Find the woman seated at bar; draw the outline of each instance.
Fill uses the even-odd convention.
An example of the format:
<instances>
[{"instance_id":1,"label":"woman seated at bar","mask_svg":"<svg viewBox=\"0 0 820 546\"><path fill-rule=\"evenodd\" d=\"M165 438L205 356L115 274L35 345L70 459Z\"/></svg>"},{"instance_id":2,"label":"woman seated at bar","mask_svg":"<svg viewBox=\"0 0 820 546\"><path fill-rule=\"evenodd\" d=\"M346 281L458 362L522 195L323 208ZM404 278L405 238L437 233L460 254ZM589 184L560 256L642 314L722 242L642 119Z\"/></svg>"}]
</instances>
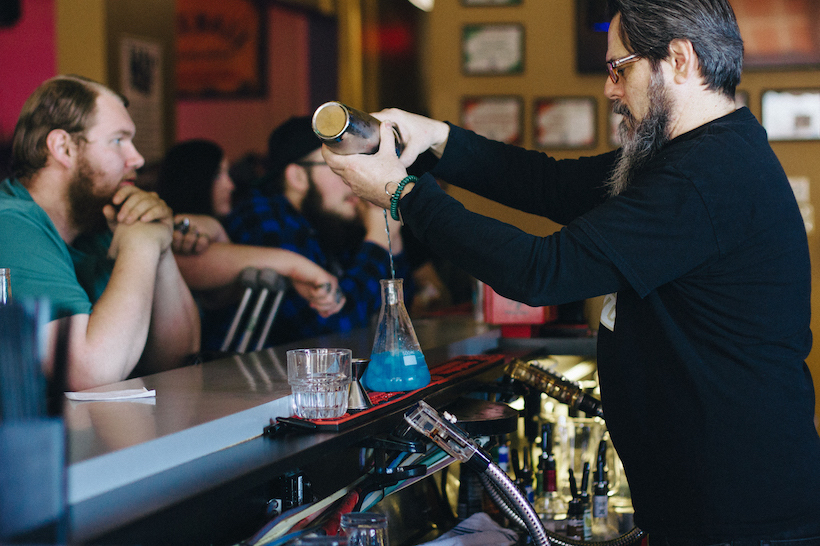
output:
<instances>
[{"instance_id":1,"label":"woman seated at bar","mask_svg":"<svg viewBox=\"0 0 820 546\"><path fill-rule=\"evenodd\" d=\"M220 222L231 210L234 184L228 172L229 165L222 148L209 140L189 140L176 145L168 151L160 166L156 184L157 191L175 212L174 250L177 263L183 277L196 297L203 314L202 349L216 350L220 347L243 290L238 280L244 268L271 269L288 279L292 287L320 317L329 317L342 309L346 300L339 288L337 278L307 258L289 250L231 243ZM268 346L278 340L268 340Z\"/></svg>"}]
</instances>

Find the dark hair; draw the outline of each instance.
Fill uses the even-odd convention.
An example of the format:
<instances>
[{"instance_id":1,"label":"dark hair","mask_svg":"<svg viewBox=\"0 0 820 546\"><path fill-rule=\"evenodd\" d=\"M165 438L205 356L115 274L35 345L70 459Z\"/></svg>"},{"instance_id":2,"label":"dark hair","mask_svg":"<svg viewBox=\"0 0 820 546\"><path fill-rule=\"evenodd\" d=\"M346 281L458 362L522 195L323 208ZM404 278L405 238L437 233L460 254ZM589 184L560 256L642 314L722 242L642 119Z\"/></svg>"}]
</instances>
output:
<instances>
[{"instance_id":1,"label":"dark hair","mask_svg":"<svg viewBox=\"0 0 820 546\"><path fill-rule=\"evenodd\" d=\"M708 89L719 92L734 99L736 87L740 81L743 62L743 43L734 13L728 0L607 0L611 16L621 14L619 33L621 40L629 50L649 60L654 68L669 55L668 46L674 39L686 39L692 43L700 64L700 70Z\"/></svg>"},{"instance_id":2,"label":"dark hair","mask_svg":"<svg viewBox=\"0 0 820 546\"><path fill-rule=\"evenodd\" d=\"M297 162L315 150L321 148L322 142L312 130L311 116L296 116L289 119L274 129L269 137L268 143L267 172L262 183L263 189L267 194L279 194L284 192L284 186L283 173L288 165Z\"/></svg>"},{"instance_id":3,"label":"dark hair","mask_svg":"<svg viewBox=\"0 0 820 546\"><path fill-rule=\"evenodd\" d=\"M224 151L220 146L210 140L196 139L176 144L167 152L160 165L157 177L156 190L160 197L177 213L213 215L212 189L224 156Z\"/></svg>"},{"instance_id":4,"label":"dark hair","mask_svg":"<svg viewBox=\"0 0 820 546\"><path fill-rule=\"evenodd\" d=\"M52 130L59 129L66 131L77 142L93 124L95 120L97 98L101 93L108 92L120 98L126 107L128 102L125 98L99 83L81 76L67 75L49 79L39 86L25 102L15 128L12 144L11 168L13 175L24 183L39 170L45 166L48 156L47 137Z\"/></svg>"}]
</instances>

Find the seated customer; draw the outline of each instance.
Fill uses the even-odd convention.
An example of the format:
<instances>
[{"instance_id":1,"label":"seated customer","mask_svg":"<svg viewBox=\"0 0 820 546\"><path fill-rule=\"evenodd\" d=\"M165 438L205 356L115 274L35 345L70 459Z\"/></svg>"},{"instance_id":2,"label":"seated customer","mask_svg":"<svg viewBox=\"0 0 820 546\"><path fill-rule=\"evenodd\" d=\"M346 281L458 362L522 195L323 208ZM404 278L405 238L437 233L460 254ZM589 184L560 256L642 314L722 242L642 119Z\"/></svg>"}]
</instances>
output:
<instances>
[{"instance_id":1,"label":"seated customer","mask_svg":"<svg viewBox=\"0 0 820 546\"><path fill-rule=\"evenodd\" d=\"M195 293L203 311L203 346L211 350L219 348L226 333L225 318L233 316L242 291L238 281L242 270L247 267L271 269L288 278L293 288L293 297L301 299L312 308L315 315L326 317L339 311L345 302L336 278L308 259L294 252L277 248L232 244L218 220L230 212L234 185L228 173L228 162L221 147L215 143L207 140L191 140L177 144L169 150L160 165L156 185L158 193L175 211L177 224L186 226L174 232L174 244L176 260L182 274L189 286ZM271 336L271 343L281 341Z\"/></svg>"},{"instance_id":2,"label":"seated customer","mask_svg":"<svg viewBox=\"0 0 820 546\"><path fill-rule=\"evenodd\" d=\"M134 146L135 126L127 111L125 99L98 83L75 76L60 76L44 82L25 102L13 135L12 168L14 177L0 182L0 267L11 268L14 299L45 298L50 301L54 318L48 325L48 349L43 366L49 374L53 368L56 333L62 322L69 322L67 381L69 389L78 390L123 380L133 373L149 373L177 366L199 349L200 319L193 299L171 253L172 211L157 195L138 189L133 183L143 159Z\"/></svg>"},{"instance_id":3,"label":"seated customer","mask_svg":"<svg viewBox=\"0 0 820 546\"><path fill-rule=\"evenodd\" d=\"M224 223L231 240L240 243L284 248L303 255L338 277L347 302L341 312L329 317L322 317L313 312L301 298L285 297L273 327L277 341L289 341L336 332L343 332L368 325L370 317L379 310L381 303L379 280L391 277L390 261L384 210L357 198L340 177L333 173L324 162L321 155L321 142L312 131L310 117L293 117L273 131L269 140L268 165L269 170L260 188L254 189L250 197L239 202ZM406 292L410 281L400 230L400 223L391 219L389 225L396 277L404 277ZM412 301L408 293L405 301Z\"/></svg>"}]
</instances>

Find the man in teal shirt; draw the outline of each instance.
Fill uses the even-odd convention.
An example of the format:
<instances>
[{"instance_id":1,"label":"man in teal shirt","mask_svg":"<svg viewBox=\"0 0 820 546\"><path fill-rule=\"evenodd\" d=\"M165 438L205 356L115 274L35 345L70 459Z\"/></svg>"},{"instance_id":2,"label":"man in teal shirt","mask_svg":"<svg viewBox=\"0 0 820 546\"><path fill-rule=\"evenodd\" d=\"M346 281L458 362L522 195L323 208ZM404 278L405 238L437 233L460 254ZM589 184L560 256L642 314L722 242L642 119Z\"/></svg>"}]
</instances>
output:
<instances>
[{"instance_id":1,"label":"man in teal shirt","mask_svg":"<svg viewBox=\"0 0 820 546\"><path fill-rule=\"evenodd\" d=\"M67 386L77 390L123 380L133 373L149 373L176 366L199 348L199 319L196 306L171 253L172 211L157 195L135 188L136 170L145 162L132 143L135 129L122 97L98 83L75 76L60 76L44 82L26 101L14 132L11 168L15 178L0 182L0 267L10 268L14 299L45 298L51 302L54 319L48 327L49 348L44 364L48 372L52 368L55 333L61 321L70 321Z\"/></svg>"}]
</instances>

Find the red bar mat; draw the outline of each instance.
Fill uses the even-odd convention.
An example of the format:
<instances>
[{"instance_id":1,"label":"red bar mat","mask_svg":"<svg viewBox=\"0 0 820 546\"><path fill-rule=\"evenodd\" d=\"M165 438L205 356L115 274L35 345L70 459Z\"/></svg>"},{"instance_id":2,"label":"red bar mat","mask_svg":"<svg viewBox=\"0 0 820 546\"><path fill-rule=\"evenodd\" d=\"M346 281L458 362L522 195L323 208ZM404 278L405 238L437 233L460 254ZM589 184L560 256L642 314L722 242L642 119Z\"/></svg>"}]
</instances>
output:
<instances>
[{"instance_id":1,"label":"red bar mat","mask_svg":"<svg viewBox=\"0 0 820 546\"><path fill-rule=\"evenodd\" d=\"M367 393L374 407L363 410L345 413L340 418L303 420L294 416L290 419L298 419L315 425L315 430L332 431L339 431L382 414L390 411L400 404L408 404L420 400L446 383L456 380L462 380L481 373L505 360L505 355L471 355L456 357L438 365L430 370L431 380L429 384L422 388L411 391L393 392L389 393L373 392Z\"/></svg>"}]
</instances>

